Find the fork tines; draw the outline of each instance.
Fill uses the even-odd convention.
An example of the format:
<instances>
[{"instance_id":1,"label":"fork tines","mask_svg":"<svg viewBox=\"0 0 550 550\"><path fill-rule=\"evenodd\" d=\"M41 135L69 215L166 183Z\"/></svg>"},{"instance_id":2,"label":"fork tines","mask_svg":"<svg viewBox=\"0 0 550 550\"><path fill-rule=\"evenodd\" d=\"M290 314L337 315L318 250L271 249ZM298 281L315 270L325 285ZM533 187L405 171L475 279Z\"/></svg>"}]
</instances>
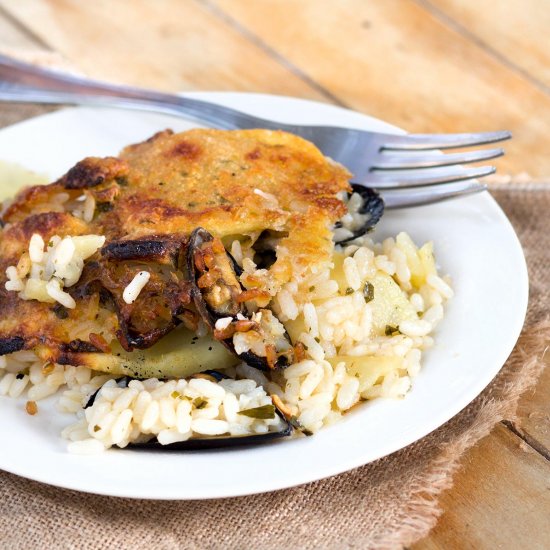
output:
<instances>
[{"instance_id":1,"label":"fork tines","mask_svg":"<svg viewBox=\"0 0 550 550\"><path fill-rule=\"evenodd\" d=\"M397 135L388 135L384 137L382 149L387 150L420 150L439 149L468 147L488 144L506 140L511 138L511 133L508 131L497 131L495 132L467 133L457 134L419 134Z\"/></svg>"},{"instance_id":2,"label":"fork tines","mask_svg":"<svg viewBox=\"0 0 550 550\"><path fill-rule=\"evenodd\" d=\"M428 186L412 188L401 188L381 189L380 191L386 209L393 209L427 205L458 197L477 193L486 190L487 186L474 180L468 180L441 186Z\"/></svg>"},{"instance_id":3,"label":"fork tines","mask_svg":"<svg viewBox=\"0 0 550 550\"><path fill-rule=\"evenodd\" d=\"M501 149L487 149L489 150L469 151L471 152L444 154L436 151L429 153L393 153L395 154L381 153L374 161L372 167L375 170L400 170L437 167L442 166L448 166L482 161L502 156L505 152Z\"/></svg>"},{"instance_id":4,"label":"fork tines","mask_svg":"<svg viewBox=\"0 0 550 550\"><path fill-rule=\"evenodd\" d=\"M494 173L497 170L492 166L483 166L468 169L461 167L446 168L442 170L435 168L412 170L410 172L402 171L397 172L387 171L375 171L370 173L364 183L372 187L379 189L402 188L429 186L438 184L449 183L484 177Z\"/></svg>"},{"instance_id":5,"label":"fork tines","mask_svg":"<svg viewBox=\"0 0 550 550\"><path fill-rule=\"evenodd\" d=\"M496 171L493 166L485 166L468 169L459 165L491 159L503 155L504 151L499 148L485 149L445 154L437 149L469 147L500 141L511 138L511 133L506 131L471 134L438 134L385 135L381 141L378 152L371 161L370 171L362 183L380 189L394 189L427 186L434 186L438 184L469 180L486 176Z\"/></svg>"}]
</instances>

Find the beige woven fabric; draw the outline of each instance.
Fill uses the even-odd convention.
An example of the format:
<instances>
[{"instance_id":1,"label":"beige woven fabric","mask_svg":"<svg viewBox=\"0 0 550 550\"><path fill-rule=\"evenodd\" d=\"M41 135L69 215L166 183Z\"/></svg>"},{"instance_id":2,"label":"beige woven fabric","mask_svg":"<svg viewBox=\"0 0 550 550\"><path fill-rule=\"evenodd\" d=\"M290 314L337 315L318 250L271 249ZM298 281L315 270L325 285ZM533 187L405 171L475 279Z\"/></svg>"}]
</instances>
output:
<instances>
[{"instance_id":1,"label":"beige woven fabric","mask_svg":"<svg viewBox=\"0 0 550 550\"><path fill-rule=\"evenodd\" d=\"M531 278L531 300L526 329L518 345L503 369L483 394L458 415L435 432L395 454L345 474L297 488L257 496L198 502L143 501L95 496L59 489L0 472L0 548L13 550L34 548L101 549L243 548L265 549L274 548L400 548L422 538L435 523L440 512L437 503L437 495L450 485L462 454L504 418L513 419L518 397L535 382L542 369L542 351L550 337L550 324L544 320L550 285L548 270L550 222L547 215L550 208L550 184L495 185L493 193L516 227L526 252ZM19 109L0 107L0 126L45 110L36 108Z\"/></svg>"}]
</instances>

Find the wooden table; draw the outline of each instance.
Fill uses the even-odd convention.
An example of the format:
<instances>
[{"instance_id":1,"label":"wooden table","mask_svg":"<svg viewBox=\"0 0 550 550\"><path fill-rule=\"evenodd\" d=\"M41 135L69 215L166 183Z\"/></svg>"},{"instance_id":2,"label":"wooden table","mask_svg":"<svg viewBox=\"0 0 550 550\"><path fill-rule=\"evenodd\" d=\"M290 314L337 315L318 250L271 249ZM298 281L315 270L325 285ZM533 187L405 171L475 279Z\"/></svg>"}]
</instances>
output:
<instances>
[{"instance_id":1,"label":"wooden table","mask_svg":"<svg viewBox=\"0 0 550 550\"><path fill-rule=\"evenodd\" d=\"M100 0L0 0L0 49L34 52L57 52L75 68L96 78L169 90L243 90L304 97L349 107L375 116L415 132L431 132L511 129L515 139L506 146L507 156L497 162L500 173L526 173L539 178L550 176L548 141L550 129L550 11L547 0L370 0ZM445 514L428 537L414 546L415 550L462 548L550 548L548 489L550 476L550 372L547 368L535 391L523 397L517 422L503 422L464 457L462 470L456 475L454 487L442 497Z\"/></svg>"}]
</instances>

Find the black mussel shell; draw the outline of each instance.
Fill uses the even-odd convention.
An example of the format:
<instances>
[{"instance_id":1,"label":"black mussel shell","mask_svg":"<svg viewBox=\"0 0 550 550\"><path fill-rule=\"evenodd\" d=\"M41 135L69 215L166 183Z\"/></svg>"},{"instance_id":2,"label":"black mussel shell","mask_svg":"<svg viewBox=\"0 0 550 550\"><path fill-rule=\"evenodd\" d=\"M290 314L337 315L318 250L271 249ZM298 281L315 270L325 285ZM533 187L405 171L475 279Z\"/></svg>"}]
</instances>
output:
<instances>
[{"instance_id":1,"label":"black mussel shell","mask_svg":"<svg viewBox=\"0 0 550 550\"><path fill-rule=\"evenodd\" d=\"M248 446L255 446L271 442L278 439L292 435L294 429L290 422L285 420L285 426L280 431L274 432L268 432L264 434L258 434L238 436L217 436L189 439L185 441L172 443L167 445L161 445L155 438L148 442L135 444L130 444L128 448L138 449L165 451L187 451L217 449L224 449L233 447Z\"/></svg>"},{"instance_id":2,"label":"black mussel shell","mask_svg":"<svg viewBox=\"0 0 550 550\"><path fill-rule=\"evenodd\" d=\"M271 442L271 441L292 435L295 429L299 431L303 431L301 427L292 419L288 420L279 409L275 406L275 412L284 421L284 426L279 431L262 434L257 434L238 436L218 436L194 438L185 441L172 443L167 445L162 445L154 438L147 442L139 443L130 443L127 448L136 449L167 451L185 451L198 450L221 449L244 446L254 446ZM218 381L231 378L225 374L218 371L208 370L201 374L207 374L213 377ZM101 388L99 388L89 397L84 409L88 408L92 406ZM127 387L132 378L128 377L122 377L116 380L119 387Z\"/></svg>"},{"instance_id":3,"label":"black mussel shell","mask_svg":"<svg viewBox=\"0 0 550 550\"><path fill-rule=\"evenodd\" d=\"M273 370L269 365L265 357L261 357L251 352L244 352L237 356L244 361L248 365L259 370L268 372ZM293 361L293 349L290 347L287 353L282 353L278 356L274 366L275 370L283 369L291 365Z\"/></svg>"},{"instance_id":4,"label":"black mussel shell","mask_svg":"<svg viewBox=\"0 0 550 550\"><path fill-rule=\"evenodd\" d=\"M147 442L135 444L130 444L130 447L138 449L144 449L176 451L187 451L217 449L224 449L233 447L250 446L255 446L268 443L281 438L290 436L297 430L308 435L312 433L306 433L299 424L293 419L288 420L276 406L275 411L285 424L281 430L274 432L268 432L264 434L258 434L238 436L219 436L205 437L189 439L185 441L172 443L167 445L162 445L155 438ZM218 374L223 374L216 371L212 371ZM225 374L223 378L228 378Z\"/></svg>"},{"instance_id":5,"label":"black mussel shell","mask_svg":"<svg viewBox=\"0 0 550 550\"><path fill-rule=\"evenodd\" d=\"M385 205L383 200L379 193L373 189L359 184L351 184L352 189L352 193L358 193L363 199L363 204L359 211L360 214L368 214L369 216L363 225L359 228L353 231L353 236L336 242L339 244L344 244L362 236L374 228L381 218L384 212Z\"/></svg>"},{"instance_id":6,"label":"black mussel shell","mask_svg":"<svg viewBox=\"0 0 550 550\"><path fill-rule=\"evenodd\" d=\"M87 401L83 408L86 409L92 406L94 406L93 405L98 394L101 389L102 388L99 388L93 393L89 396Z\"/></svg>"},{"instance_id":7,"label":"black mussel shell","mask_svg":"<svg viewBox=\"0 0 550 550\"><path fill-rule=\"evenodd\" d=\"M234 271L237 277L240 277L244 272L243 268L239 265L234 257L227 251L226 252L226 253L230 261Z\"/></svg>"},{"instance_id":8,"label":"black mussel shell","mask_svg":"<svg viewBox=\"0 0 550 550\"><path fill-rule=\"evenodd\" d=\"M86 409L90 407L94 404L96 398L102 387L100 387L93 393L89 396L87 401L83 408ZM133 378L126 376L116 379L117 385L122 388L126 388L131 380L133 380Z\"/></svg>"},{"instance_id":9,"label":"black mussel shell","mask_svg":"<svg viewBox=\"0 0 550 550\"><path fill-rule=\"evenodd\" d=\"M201 371L200 375L201 374L203 374L208 375L212 377L218 382L224 379L230 379L230 377L224 373L214 370L207 370L205 371Z\"/></svg>"}]
</instances>

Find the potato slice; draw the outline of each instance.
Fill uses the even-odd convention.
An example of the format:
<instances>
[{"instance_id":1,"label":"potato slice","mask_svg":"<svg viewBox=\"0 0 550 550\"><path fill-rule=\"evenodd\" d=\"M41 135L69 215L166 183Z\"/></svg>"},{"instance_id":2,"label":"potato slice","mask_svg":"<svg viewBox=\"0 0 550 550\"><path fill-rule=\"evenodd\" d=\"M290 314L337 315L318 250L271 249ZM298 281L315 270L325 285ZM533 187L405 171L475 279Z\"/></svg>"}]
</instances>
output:
<instances>
[{"instance_id":1,"label":"potato slice","mask_svg":"<svg viewBox=\"0 0 550 550\"><path fill-rule=\"evenodd\" d=\"M418 248L407 233L401 232L396 236L396 245L405 255L407 259L407 263L411 273L411 283L417 287L424 283L425 277L424 267L418 255Z\"/></svg>"},{"instance_id":2,"label":"potato slice","mask_svg":"<svg viewBox=\"0 0 550 550\"><path fill-rule=\"evenodd\" d=\"M431 274L436 274L435 260L433 254L433 242L427 242L419 249L412 240L408 234L402 232L396 236L396 244L406 255L409 268L411 272L411 284L417 289L426 283L427 276Z\"/></svg>"},{"instance_id":3,"label":"potato slice","mask_svg":"<svg viewBox=\"0 0 550 550\"><path fill-rule=\"evenodd\" d=\"M346 369L349 375L358 377L360 383L359 392L361 394L369 389L376 384L379 380L390 372L394 370L403 368L403 359L396 356L363 356L359 357L349 356L340 356L329 360L334 366L343 361L346 365Z\"/></svg>"},{"instance_id":4,"label":"potato slice","mask_svg":"<svg viewBox=\"0 0 550 550\"><path fill-rule=\"evenodd\" d=\"M237 364L240 360L231 353L219 342L215 340L209 335L199 338L192 332L183 327L179 327L163 338L149 349L126 352L117 344L112 345L113 354L89 353L85 354L85 364L92 369L118 375L131 376L137 378L163 378L172 377L183 378L202 371L212 369L221 369Z\"/></svg>"},{"instance_id":5,"label":"potato slice","mask_svg":"<svg viewBox=\"0 0 550 550\"><path fill-rule=\"evenodd\" d=\"M374 287L374 298L371 302L373 311L373 317L372 330L374 335L384 335L386 330L386 326L398 327L403 320L413 320L418 318L406 295L392 277L382 272L379 272L369 280Z\"/></svg>"},{"instance_id":6,"label":"potato slice","mask_svg":"<svg viewBox=\"0 0 550 550\"><path fill-rule=\"evenodd\" d=\"M435 259L433 253L433 242L428 242L421 247L418 252L419 257L423 266L425 278L419 285L415 285L419 288L425 283L428 276L431 275L437 275L437 271L435 263Z\"/></svg>"},{"instance_id":7,"label":"potato slice","mask_svg":"<svg viewBox=\"0 0 550 550\"><path fill-rule=\"evenodd\" d=\"M10 198L18 191L24 187L34 185L46 184L49 180L46 176L33 172L17 164L0 160L0 201Z\"/></svg>"},{"instance_id":8,"label":"potato slice","mask_svg":"<svg viewBox=\"0 0 550 550\"><path fill-rule=\"evenodd\" d=\"M299 337L302 333L307 332L304 319L303 314L301 314L294 320L285 321L284 325L290 337L292 342L298 342Z\"/></svg>"}]
</instances>

